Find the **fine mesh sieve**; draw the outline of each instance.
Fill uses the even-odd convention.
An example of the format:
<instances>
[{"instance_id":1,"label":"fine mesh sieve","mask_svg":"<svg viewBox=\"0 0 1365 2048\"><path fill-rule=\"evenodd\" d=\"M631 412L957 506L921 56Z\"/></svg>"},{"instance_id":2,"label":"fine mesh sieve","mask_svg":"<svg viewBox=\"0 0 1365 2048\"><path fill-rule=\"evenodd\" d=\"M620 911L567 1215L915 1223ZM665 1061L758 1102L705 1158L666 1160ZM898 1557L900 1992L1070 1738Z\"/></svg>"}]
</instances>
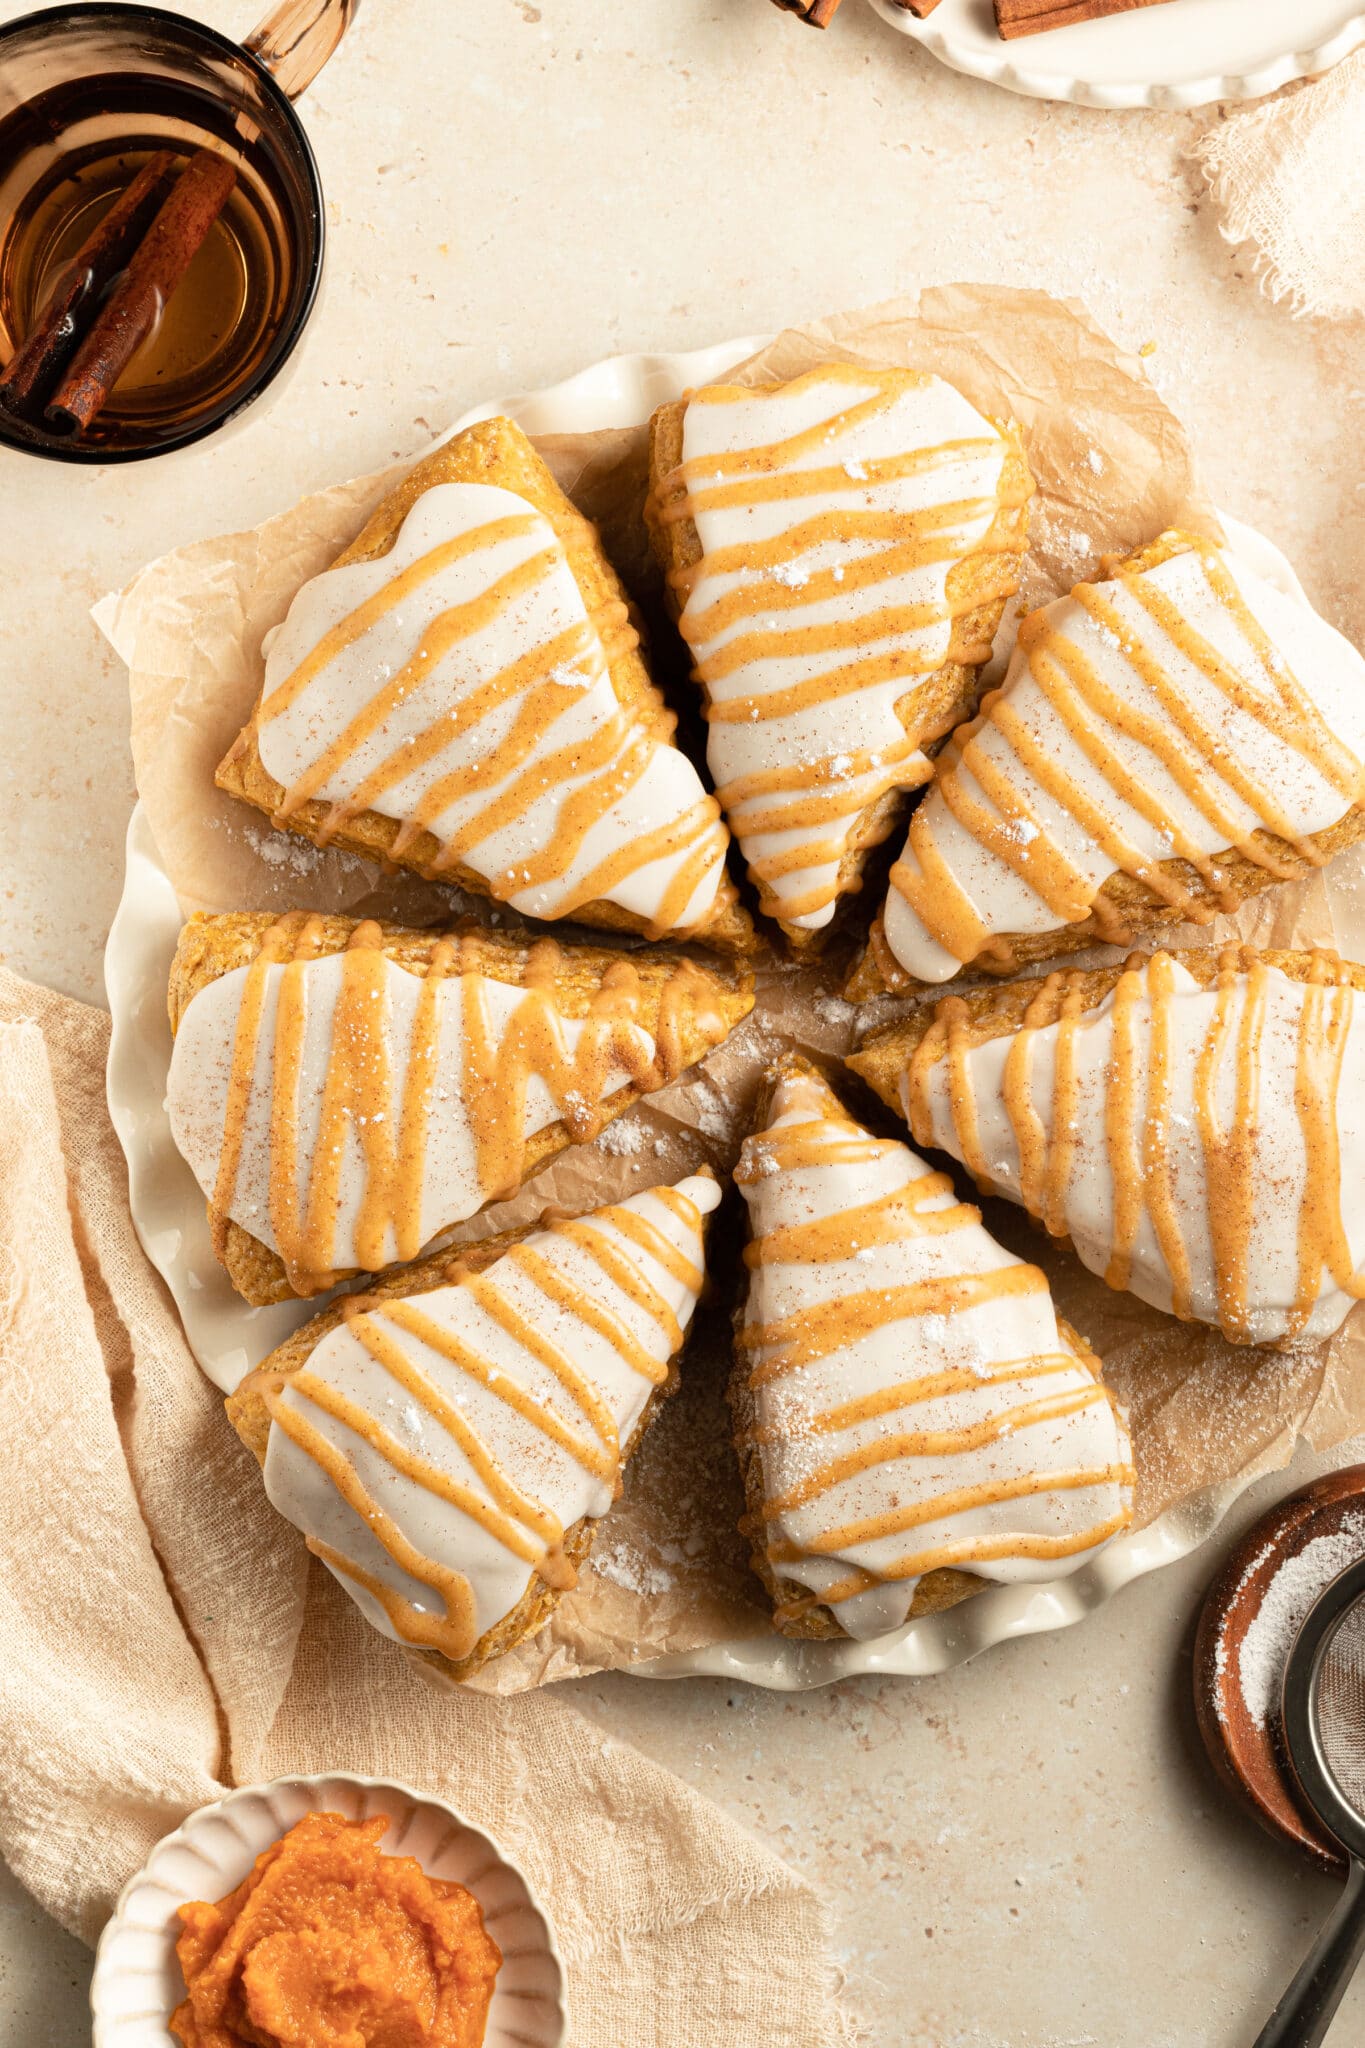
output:
<instances>
[{"instance_id":1,"label":"fine mesh sieve","mask_svg":"<svg viewBox=\"0 0 1365 2048\"><path fill-rule=\"evenodd\" d=\"M1351 1858L1346 1888L1314 1947L1257 2040L1256 2048L1315 2048L1324 2038L1365 1945L1365 1558L1337 1577L1321 1594L1300 1626L1286 1665L1283 1684L1283 1728L1286 1747L1303 1800Z\"/></svg>"},{"instance_id":2,"label":"fine mesh sieve","mask_svg":"<svg viewBox=\"0 0 1365 2048\"><path fill-rule=\"evenodd\" d=\"M1365 1595L1349 1608L1324 1646L1316 1682L1314 1712L1323 1760L1330 1775L1354 1812L1365 1818Z\"/></svg>"}]
</instances>

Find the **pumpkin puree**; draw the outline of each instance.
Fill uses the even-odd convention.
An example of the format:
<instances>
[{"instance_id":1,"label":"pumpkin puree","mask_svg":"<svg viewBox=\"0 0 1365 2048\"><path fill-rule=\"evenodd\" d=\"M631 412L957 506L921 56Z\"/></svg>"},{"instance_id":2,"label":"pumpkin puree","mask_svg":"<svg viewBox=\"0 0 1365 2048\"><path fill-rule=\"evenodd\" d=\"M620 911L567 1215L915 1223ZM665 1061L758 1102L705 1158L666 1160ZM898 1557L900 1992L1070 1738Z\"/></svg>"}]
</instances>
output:
<instances>
[{"instance_id":1,"label":"pumpkin puree","mask_svg":"<svg viewBox=\"0 0 1365 2048\"><path fill-rule=\"evenodd\" d=\"M376 1843L389 1824L383 1816L355 1823L333 1813L313 1813L257 1858L250 1876L221 1901L184 1904L177 1950L189 1994L169 2022L184 2048L480 2048L501 1953L486 1932L478 1902L459 1884L428 1877L414 1858L381 1855Z\"/></svg>"}]
</instances>

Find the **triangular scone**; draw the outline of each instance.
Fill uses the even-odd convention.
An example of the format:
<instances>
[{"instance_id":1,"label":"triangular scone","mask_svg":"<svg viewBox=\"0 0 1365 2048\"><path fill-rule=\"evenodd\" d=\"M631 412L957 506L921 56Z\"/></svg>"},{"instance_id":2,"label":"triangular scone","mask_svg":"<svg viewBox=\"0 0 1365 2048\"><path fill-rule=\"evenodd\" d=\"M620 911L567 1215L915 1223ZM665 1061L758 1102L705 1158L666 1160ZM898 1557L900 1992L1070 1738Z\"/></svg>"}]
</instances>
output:
<instances>
[{"instance_id":1,"label":"triangular scone","mask_svg":"<svg viewBox=\"0 0 1365 2048\"><path fill-rule=\"evenodd\" d=\"M304 585L267 646L263 696L217 773L217 784L308 839L396 862L547 920L567 917L656 937L686 935L728 951L750 950L754 934L725 871L728 837L715 801L672 739L675 721L651 681L619 582L590 523L575 509L515 424L497 417L465 430L414 468L331 567Z\"/></svg>"},{"instance_id":2,"label":"triangular scone","mask_svg":"<svg viewBox=\"0 0 1365 2048\"><path fill-rule=\"evenodd\" d=\"M911 790L930 774L926 749L969 712L1007 598L1017 586L1032 484L1016 428L984 417L953 386L927 374L830 363L783 385L706 387L656 413L651 424L651 495L645 513L706 701L709 766L721 803L767 911L798 950L817 945L843 897L859 887L868 851L893 832Z\"/></svg>"},{"instance_id":3,"label":"triangular scone","mask_svg":"<svg viewBox=\"0 0 1365 2048\"><path fill-rule=\"evenodd\" d=\"M1099 1362L1056 1315L1044 1273L1002 1249L985 1230L979 1213L904 1144L879 1139L852 1119L817 1072L794 1062L775 1074L758 1131L745 1142L737 1174L752 1217L748 1311L739 1331L733 1394L755 1560L774 1598L776 1626L788 1635L878 1637L918 1614L954 1603L987 1581L1032 1582L1056 1579L1085 1563L1131 1520L1134 1475L1126 1429L1102 1382Z\"/></svg>"},{"instance_id":4,"label":"triangular scone","mask_svg":"<svg viewBox=\"0 0 1365 2048\"><path fill-rule=\"evenodd\" d=\"M548 1616L591 1548L595 1524L618 1493L623 1468L674 1373L703 1280L705 1218L720 1200L716 1180L704 1173L535 1232L495 1238L394 1274L369 1293L329 1307L273 1352L228 1401L228 1416L263 1466L266 1492L380 1631L462 1679L534 1632Z\"/></svg>"},{"instance_id":5,"label":"triangular scone","mask_svg":"<svg viewBox=\"0 0 1365 2048\"><path fill-rule=\"evenodd\" d=\"M1306 875L1365 832L1365 658L1309 608L1256 574L1226 548L1174 531L1023 621L1004 683L939 754L931 787L917 808L870 948L849 993L944 982L970 963L999 973L1103 941L1129 945L1190 919L1205 922L1283 879Z\"/></svg>"},{"instance_id":6,"label":"triangular scone","mask_svg":"<svg viewBox=\"0 0 1365 2048\"><path fill-rule=\"evenodd\" d=\"M1086 1267L1163 1311L1219 1326L1231 1342L1289 1346L1317 1341L1335 1331L1365 1289L1365 970L1327 953L1262 953L1234 945L1221 950L1133 955L1123 968L1056 970L1049 976L944 999L875 1034L848 1063L906 1116L917 1143L946 1150L966 1165L982 1188L1020 1202L1056 1237L1070 1239Z\"/></svg>"},{"instance_id":7,"label":"triangular scone","mask_svg":"<svg viewBox=\"0 0 1365 2048\"><path fill-rule=\"evenodd\" d=\"M183 930L169 982L175 1040L167 1092L173 1136L207 1196L216 1249L238 1291L255 1304L317 1293L341 1278L413 1259L443 1231L515 1189L560 1149L591 1137L642 1094L665 1085L724 1039L753 1005L748 972L656 950L624 954L469 929L442 934L296 912L282 918L240 913L195 917Z\"/></svg>"}]
</instances>

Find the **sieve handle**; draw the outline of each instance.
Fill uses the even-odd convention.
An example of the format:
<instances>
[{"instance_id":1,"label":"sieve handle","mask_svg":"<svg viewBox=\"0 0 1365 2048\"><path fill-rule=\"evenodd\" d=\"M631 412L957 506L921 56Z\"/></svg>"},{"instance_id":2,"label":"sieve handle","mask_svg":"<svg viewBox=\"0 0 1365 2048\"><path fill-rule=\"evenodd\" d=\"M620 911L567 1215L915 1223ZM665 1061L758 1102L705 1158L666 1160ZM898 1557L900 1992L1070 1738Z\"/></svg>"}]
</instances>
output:
<instances>
[{"instance_id":1,"label":"sieve handle","mask_svg":"<svg viewBox=\"0 0 1365 2048\"><path fill-rule=\"evenodd\" d=\"M1365 1947L1365 1864L1353 1858L1344 1892L1299 1971L1258 2037L1254 2048L1319 2048Z\"/></svg>"}]
</instances>

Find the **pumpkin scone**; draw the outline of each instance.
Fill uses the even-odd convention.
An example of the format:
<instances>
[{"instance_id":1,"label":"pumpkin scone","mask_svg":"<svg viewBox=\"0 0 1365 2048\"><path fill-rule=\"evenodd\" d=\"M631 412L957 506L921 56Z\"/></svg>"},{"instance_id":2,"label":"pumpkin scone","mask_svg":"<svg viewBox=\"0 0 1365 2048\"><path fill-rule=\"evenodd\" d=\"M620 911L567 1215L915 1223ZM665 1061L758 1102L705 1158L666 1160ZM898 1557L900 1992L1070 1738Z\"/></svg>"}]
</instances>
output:
<instances>
[{"instance_id":1,"label":"pumpkin scone","mask_svg":"<svg viewBox=\"0 0 1365 2048\"><path fill-rule=\"evenodd\" d=\"M1088 1269L1164 1312L1217 1326L1231 1343L1289 1347L1329 1337L1365 1292L1365 969L1327 952L1262 952L1233 945L1222 949L1132 956L1124 966L1057 970L1044 977L944 998L872 1035L848 1063L906 1117L917 1145L938 1147L963 1162L983 1190L1016 1200L1056 1238L1069 1240Z\"/></svg>"},{"instance_id":2,"label":"pumpkin scone","mask_svg":"<svg viewBox=\"0 0 1365 2048\"><path fill-rule=\"evenodd\" d=\"M1096 944L1142 942L1187 920L1205 922L1286 879L1305 876L1365 834L1365 659L1311 609L1258 576L1231 549L1172 530L1132 557L1104 562L1102 578L1026 616L1003 684L944 748L893 872L885 907L848 992L856 997L948 980L968 965L998 973Z\"/></svg>"},{"instance_id":3,"label":"pumpkin scone","mask_svg":"<svg viewBox=\"0 0 1365 2048\"><path fill-rule=\"evenodd\" d=\"M238 1291L253 1305L316 1293L340 1279L413 1259L445 1230L515 1190L564 1146L589 1140L643 1094L664 1086L721 1042L753 1006L752 980L746 969L651 948L629 954L467 927L443 934L297 912L280 919L249 913L195 916L183 930L170 976L169 1007L175 1039L167 1091L172 1133L207 1198L216 1251Z\"/></svg>"},{"instance_id":4,"label":"pumpkin scone","mask_svg":"<svg viewBox=\"0 0 1365 2048\"><path fill-rule=\"evenodd\" d=\"M332 844L463 887L541 919L569 918L658 938L689 936L730 953L753 948L752 926L725 871L728 836L715 801L673 739L675 720L650 678L622 588L591 524L576 510L518 427L497 417L468 428L415 466L331 567L305 584L267 644L264 686L252 716L216 772L218 785L319 846Z\"/></svg>"},{"instance_id":5,"label":"pumpkin scone","mask_svg":"<svg viewBox=\"0 0 1365 2048\"><path fill-rule=\"evenodd\" d=\"M910 792L930 775L928 750L971 710L1006 601L1017 586L1033 486L1016 426L987 419L950 384L928 374L829 362L786 384L705 387L657 411L651 423L651 489L645 515L705 700L711 776L765 910L799 951L818 947L842 900L859 888L868 854L898 827Z\"/></svg>"},{"instance_id":6,"label":"pumpkin scone","mask_svg":"<svg viewBox=\"0 0 1365 2048\"><path fill-rule=\"evenodd\" d=\"M851 1118L820 1073L795 1060L774 1071L755 1133L745 1142L737 1177L751 1211L749 1299L740 1324L732 1395L756 1566L773 1599L775 1626L789 1636L877 1638L916 1615L952 1605L988 1583L1056 1580L1089 1560L1131 1521L1134 1479L1127 1429L1087 1345L1057 1317L1044 1273L1000 1248L948 1180L903 1144L878 1138Z\"/></svg>"},{"instance_id":7,"label":"pumpkin scone","mask_svg":"<svg viewBox=\"0 0 1365 2048\"><path fill-rule=\"evenodd\" d=\"M715 1178L703 1173L536 1231L495 1238L389 1275L369 1293L334 1304L277 1348L226 1402L231 1421L262 1465L266 1492L377 1628L456 1678L465 1678L536 1631L575 1580L636 1443L676 1378L676 1365L703 1281L705 1220L720 1199Z\"/></svg>"}]
</instances>

